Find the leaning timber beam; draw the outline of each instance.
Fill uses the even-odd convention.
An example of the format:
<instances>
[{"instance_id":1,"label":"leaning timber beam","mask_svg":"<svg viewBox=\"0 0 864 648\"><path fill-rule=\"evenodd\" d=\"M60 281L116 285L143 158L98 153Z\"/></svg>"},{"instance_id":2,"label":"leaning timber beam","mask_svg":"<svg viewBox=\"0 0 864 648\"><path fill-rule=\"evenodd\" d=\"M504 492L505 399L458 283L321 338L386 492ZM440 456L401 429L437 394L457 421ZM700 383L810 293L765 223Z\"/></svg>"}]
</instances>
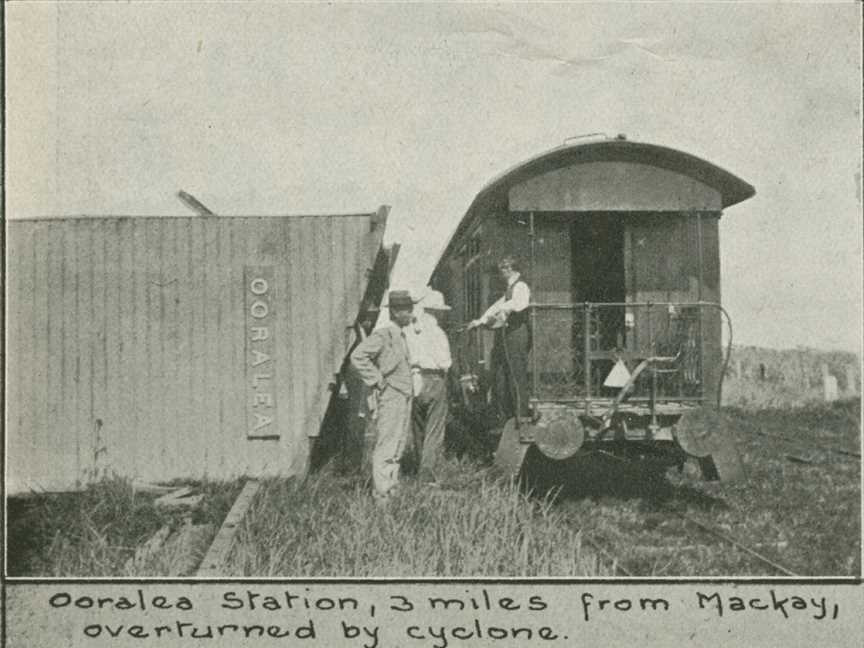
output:
<instances>
[{"instance_id":1,"label":"leaning timber beam","mask_svg":"<svg viewBox=\"0 0 864 648\"><path fill-rule=\"evenodd\" d=\"M214 577L223 575L222 570L232 547L237 529L251 504L261 484L256 480L248 480L244 486L222 524L205 556L200 565L196 575L200 577Z\"/></svg>"}]
</instances>

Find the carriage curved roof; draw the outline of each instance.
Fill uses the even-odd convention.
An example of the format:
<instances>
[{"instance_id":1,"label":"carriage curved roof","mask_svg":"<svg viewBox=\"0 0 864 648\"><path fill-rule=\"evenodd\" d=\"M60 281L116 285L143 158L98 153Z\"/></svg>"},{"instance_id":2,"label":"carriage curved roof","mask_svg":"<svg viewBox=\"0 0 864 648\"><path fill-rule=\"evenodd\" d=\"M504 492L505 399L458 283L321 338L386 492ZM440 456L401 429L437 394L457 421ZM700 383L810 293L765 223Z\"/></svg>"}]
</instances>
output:
<instances>
[{"instance_id":1,"label":"carriage curved roof","mask_svg":"<svg viewBox=\"0 0 864 648\"><path fill-rule=\"evenodd\" d=\"M721 194L723 208L739 203L755 195L754 187L731 173L699 157L671 148L617 138L573 144L564 144L513 166L489 182L478 194L468 211L470 212L483 196L504 186L509 187L541 173L561 167L590 162L621 162L638 163L666 169L688 176L713 188Z\"/></svg>"},{"instance_id":2,"label":"carriage curved roof","mask_svg":"<svg viewBox=\"0 0 864 648\"><path fill-rule=\"evenodd\" d=\"M480 205L493 195L543 173L568 166L593 162L621 162L647 165L678 173L703 183L720 193L722 209L739 203L755 195L755 188L737 176L701 158L672 148L627 140L621 136L614 139L595 140L562 145L524 161L500 174L487 184L476 196L445 247L439 260L447 256L453 244L468 225Z\"/></svg>"}]
</instances>

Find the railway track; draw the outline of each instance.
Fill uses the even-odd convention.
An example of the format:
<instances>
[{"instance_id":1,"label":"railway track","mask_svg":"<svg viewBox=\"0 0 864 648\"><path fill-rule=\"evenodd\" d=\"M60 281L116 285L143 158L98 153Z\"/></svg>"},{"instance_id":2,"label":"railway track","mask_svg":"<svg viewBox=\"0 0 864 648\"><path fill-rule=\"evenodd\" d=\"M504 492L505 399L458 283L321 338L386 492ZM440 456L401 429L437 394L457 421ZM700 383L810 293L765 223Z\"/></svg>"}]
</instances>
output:
<instances>
[{"instance_id":1,"label":"railway track","mask_svg":"<svg viewBox=\"0 0 864 648\"><path fill-rule=\"evenodd\" d=\"M768 565L776 571L784 575L794 577L800 577L801 575L787 568L766 556L752 547L726 534L713 525L710 525L677 511L669 511L686 522L697 527L706 533L710 534L734 546L748 554L763 564Z\"/></svg>"},{"instance_id":2,"label":"railway track","mask_svg":"<svg viewBox=\"0 0 864 648\"><path fill-rule=\"evenodd\" d=\"M735 537L720 527L678 510L674 505L669 504L658 509L657 513L666 514L679 520L684 533L699 539L709 536L715 540L717 545L725 544L745 554L752 560L770 569L773 575L792 577L800 577L805 576L760 550L779 543L752 541L745 541ZM620 553L633 553L633 546L617 548L615 541L608 539L601 531L588 527L581 527L579 531L584 542L597 552L600 557L619 575L627 577L636 577L644 575L639 573L640 569L628 564L628 559L623 558ZM682 551L682 545L656 545L657 554L661 555L667 552L671 554ZM638 468L638 462L622 458L618 458L622 463ZM690 545L689 549L702 548L711 548L710 544Z\"/></svg>"},{"instance_id":3,"label":"railway track","mask_svg":"<svg viewBox=\"0 0 864 648\"><path fill-rule=\"evenodd\" d=\"M860 461L861 457L861 453L848 450L834 446L830 446L816 443L805 443L798 439L785 435L765 432L757 429L752 429L748 431L763 437L781 441L795 446L800 448L815 449L825 452L853 458Z\"/></svg>"},{"instance_id":4,"label":"railway track","mask_svg":"<svg viewBox=\"0 0 864 648\"><path fill-rule=\"evenodd\" d=\"M619 574L628 577L633 577L637 575L624 567L621 560L611 553L599 542L591 535L583 533L582 540L598 553L602 557L610 562L613 570Z\"/></svg>"},{"instance_id":5,"label":"railway track","mask_svg":"<svg viewBox=\"0 0 864 648\"><path fill-rule=\"evenodd\" d=\"M784 565L760 551L756 547L769 546L773 543L757 543L749 544L735 538L716 526L697 519L674 509L668 509L667 512L681 520L685 526L695 527L703 535L707 534L741 551L760 564L770 567L775 574L791 577L802 577L803 575ZM614 548L610 548L610 542L599 540L597 532L592 530L580 529L582 536L582 540L598 553L611 567L616 574L628 577L636 577L642 575L637 573L637 568L627 567L627 560L620 557ZM684 547L677 545L655 547L661 554L668 551L670 554L681 551ZM712 545L690 545L690 549L698 547L704 547L708 548Z\"/></svg>"}]
</instances>

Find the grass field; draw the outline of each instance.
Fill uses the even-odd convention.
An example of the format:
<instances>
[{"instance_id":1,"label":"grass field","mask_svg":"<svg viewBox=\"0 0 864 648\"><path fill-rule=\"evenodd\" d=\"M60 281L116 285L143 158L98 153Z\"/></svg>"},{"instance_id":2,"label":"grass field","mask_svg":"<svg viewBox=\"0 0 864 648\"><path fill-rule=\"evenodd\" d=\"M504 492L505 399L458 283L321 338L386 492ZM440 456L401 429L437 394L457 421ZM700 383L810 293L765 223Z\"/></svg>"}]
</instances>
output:
<instances>
[{"instance_id":1,"label":"grass field","mask_svg":"<svg viewBox=\"0 0 864 648\"><path fill-rule=\"evenodd\" d=\"M859 448L859 403L847 402L793 410L727 411L727 419L747 469L746 479L730 484L701 481L692 471L660 473L650 468L593 456L571 466L578 476L556 490L527 495L509 484L496 483L486 471L470 463L451 463L447 491L423 490L409 482L389 512L376 511L364 484L325 473L304 484L270 483L248 516L230 570L239 575L324 576L469 575L586 577L618 574L618 565L635 576L727 576L784 575L737 547L684 521L677 512L715 527L799 575L848 576L860 574L860 460L827 448L856 452ZM534 468L542 470L545 464L534 456Z\"/></svg>"},{"instance_id":2,"label":"grass field","mask_svg":"<svg viewBox=\"0 0 864 648\"><path fill-rule=\"evenodd\" d=\"M423 488L408 479L385 511L375 505L363 478L338 478L326 471L303 483L268 481L242 526L229 571L233 575L288 576L470 576L474 575L535 576L550 574L611 575L614 567L600 563L593 551L584 549L579 532L566 524L563 514L550 498L530 497L511 482L496 482L474 464L455 461L447 465L446 489Z\"/></svg>"},{"instance_id":3,"label":"grass field","mask_svg":"<svg viewBox=\"0 0 864 648\"><path fill-rule=\"evenodd\" d=\"M326 468L304 480L265 480L239 531L225 575L248 576L544 576L597 577L630 574L637 576L773 576L782 574L738 548L682 520L679 513L709 524L801 576L856 576L861 571L860 458L846 453L860 451L859 402L845 402L793 410L727 411L727 419L748 470L747 478L733 484L703 482L688 471L661 473L646 467L592 455L570 466L575 477L554 490L528 492L494 477L487 468L468 461L448 461L442 489L421 488L409 478L387 511L375 507L367 479ZM138 493L124 480L108 480L77 494L39 496L9 502L9 575L106 576L170 575L174 557L164 553L142 564L128 564L137 547L163 525L176 529L185 514L155 509L152 496ZM213 529L197 549L201 554L241 488L240 482L200 485L207 496L191 517ZM534 468L557 468L533 456Z\"/></svg>"},{"instance_id":4,"label":"grass field","mask_svg":"<svg viewBox=\"0 0 864 648\"><path fill-rule=\"evenodd\" d=\"M235 483L206 483L196 485L205 495L200 505L193 511L154 507L155 495L137 491L127 479L111 478L95 484L80 493L56 493L9 499L7 511L7 567L9 576L158 576L181 575L173 572L181 553L186 551L201 552L202 558L215 530L206 537L197 538L195 547L180 547L168 543L165 550L149 559L137 563L133 560L136 550L163 527L176 532L189 519L189 523L218 527L239 491L240 485Z\"/></svg>"}]
</instances>

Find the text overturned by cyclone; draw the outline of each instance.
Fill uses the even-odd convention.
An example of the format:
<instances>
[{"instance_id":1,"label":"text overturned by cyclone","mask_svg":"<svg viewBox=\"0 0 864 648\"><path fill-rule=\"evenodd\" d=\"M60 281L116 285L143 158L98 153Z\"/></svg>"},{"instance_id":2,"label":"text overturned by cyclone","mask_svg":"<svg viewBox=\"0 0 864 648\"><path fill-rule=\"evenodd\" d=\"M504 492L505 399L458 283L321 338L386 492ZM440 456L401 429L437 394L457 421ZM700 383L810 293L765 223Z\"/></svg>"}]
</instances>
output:
<instances>
[{"instance_id":1,"label":"text overturned by cyclone","mask_svg":"<svg viewBox=\"0 0 864 648\"><path fill-rule=\"evenodd\" d=\"M323 594L313 587L261 588L221 587L201 599L195 593L161 592L155 586L102 594L97 589L53 590L44 601L52 612L72 615L75 634L98 643L124 638L142 642L193 638L226 645L239 639L270 645L288 641L313 646L351 646L374 648L385 646L427 646L434 648L474 645L544 645L566 641L587 624L644 620L649 617L674 619L695 611L701 618L729 619L739 615L764 615L776 620L793 619L828 623L841 617L840 604L825 596L815 597L782 593L775 588L730 595L730 590L696 591L684 598L628 595L627 590L617 588L615 596L574 587L560 597L519 588L456 588L422 595L409 588L394 587L367 595L334 593L331 587Z\"/></svg>"}]
</instances>

